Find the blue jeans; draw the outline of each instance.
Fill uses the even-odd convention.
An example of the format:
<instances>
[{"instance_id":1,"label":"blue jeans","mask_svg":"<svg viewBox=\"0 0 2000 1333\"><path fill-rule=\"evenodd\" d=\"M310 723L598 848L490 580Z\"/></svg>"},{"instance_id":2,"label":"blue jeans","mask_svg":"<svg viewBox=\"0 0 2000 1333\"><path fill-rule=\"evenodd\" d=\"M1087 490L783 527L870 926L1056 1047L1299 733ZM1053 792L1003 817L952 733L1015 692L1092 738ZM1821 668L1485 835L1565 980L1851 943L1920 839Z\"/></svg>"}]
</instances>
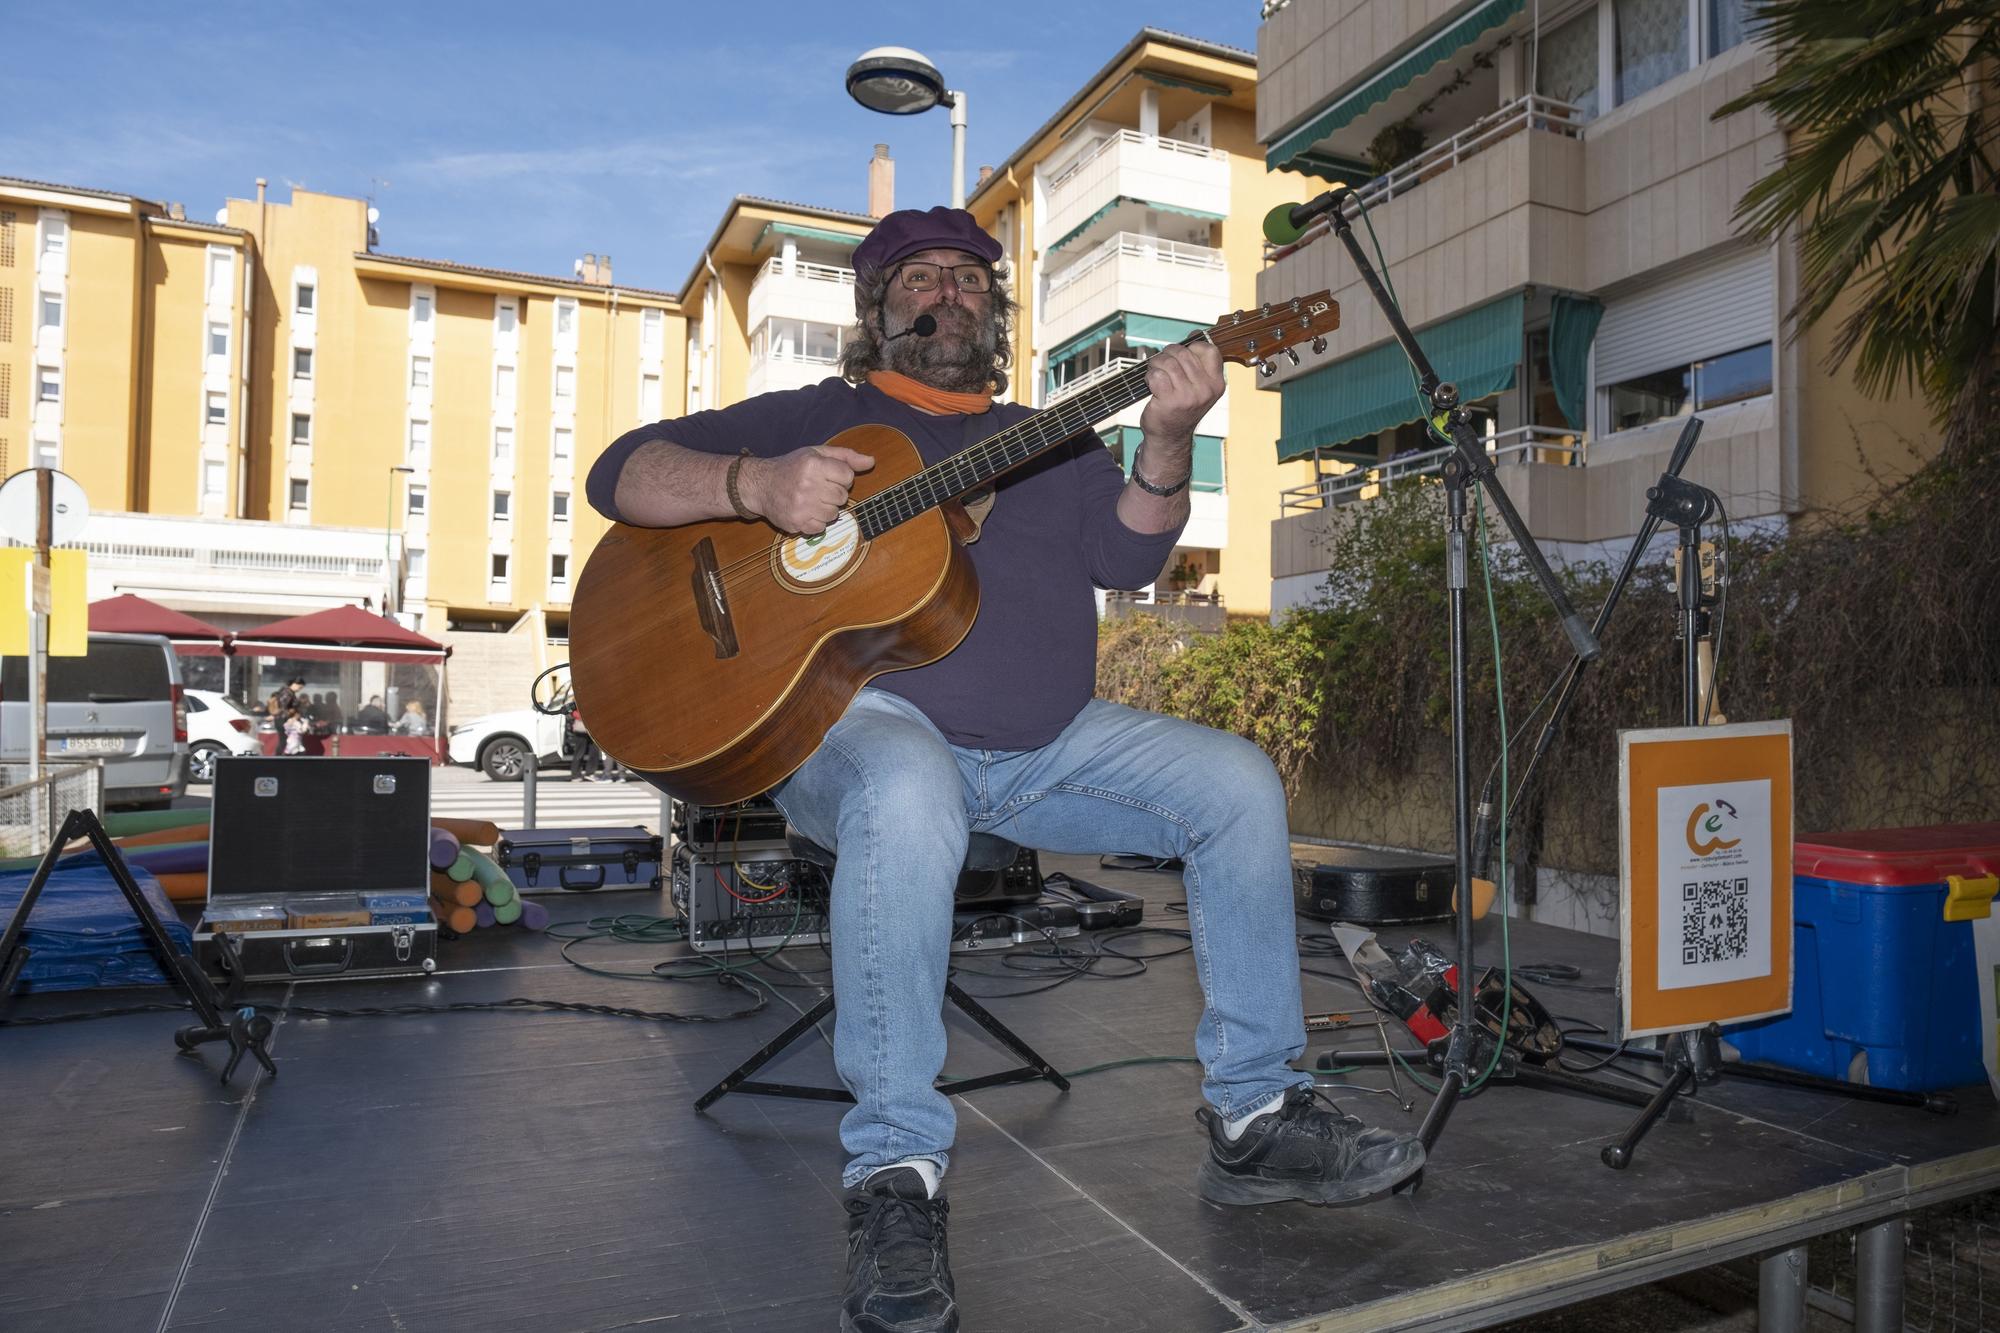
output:
<instances>
[{"instance_id":1,"label":"blue jeans","mask_svg":"<svg viewBox=\"0 0 2000 1333\"><path fill-rule=\"evenodd\" d=\"M1234 735L1099 700L1092 700L1052 743L1031 752L954 747L914 705L891 693L865 687L810 759L772 794L796 829L838 853L831 902L836 1068L857 1103L840 1124L850 1187L878 1167L923 1156L944 1167L955 1132L955 1109L934 1087L947 1051L942 1009L957 880L971 831L991 832L1039 850L1060 853L1118 852L1182 859L1194 956L1206 1002L1195 1032L1195 1049L1205 1071L1202 1094L1227 1119L1311 1078L1287 1066L1305 1049L1286 806L1280 778L1257 746Z\"/></svg>"}]
</instances>

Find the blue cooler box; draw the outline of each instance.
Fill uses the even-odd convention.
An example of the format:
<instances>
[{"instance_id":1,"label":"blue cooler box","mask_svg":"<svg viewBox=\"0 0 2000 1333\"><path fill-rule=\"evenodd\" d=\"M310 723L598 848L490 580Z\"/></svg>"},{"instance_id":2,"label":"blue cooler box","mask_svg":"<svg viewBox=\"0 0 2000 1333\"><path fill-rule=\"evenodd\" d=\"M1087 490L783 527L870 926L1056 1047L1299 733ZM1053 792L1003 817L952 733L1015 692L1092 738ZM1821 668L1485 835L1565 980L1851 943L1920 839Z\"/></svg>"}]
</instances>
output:
<instances>
[{"instance_id":1,"label":"blue cooler box","mask_svg":"<svg viewBox=\"0 0 2000 1333\"><path fill-rule=\"evenodd\" d=\"M1971 921L1989 914L2000 870L2000 822L1809 835L1796 842L1794 862L1794 1003L1790 1015L1725 1029L1724 1036L1747 1059L1898 1090L1929 1091L1985 1082L1980 1006Z\"/></svg>"}]
</instances>

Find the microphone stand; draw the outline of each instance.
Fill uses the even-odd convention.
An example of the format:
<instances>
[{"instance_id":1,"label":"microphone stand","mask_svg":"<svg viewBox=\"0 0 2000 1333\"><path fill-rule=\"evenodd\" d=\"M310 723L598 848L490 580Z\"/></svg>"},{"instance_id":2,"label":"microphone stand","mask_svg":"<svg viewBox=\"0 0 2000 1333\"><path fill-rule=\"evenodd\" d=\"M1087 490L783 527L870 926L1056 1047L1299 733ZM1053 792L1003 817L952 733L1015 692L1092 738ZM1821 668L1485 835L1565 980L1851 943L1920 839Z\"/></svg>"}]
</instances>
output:
<instances>
[{"instance_id":1,"label":"microphone stand","mask_svg":"<svg viewBox=\"0 0 2000 1333\"><path fill-rule=\"evenodd\" d=\"M1578 658L1586 662L1599 654L1599 643L1574 608L1502 485L1453 383L1443 382L1361 249L1338 192L1331 192L1291 213L1295 224L1320 213L1330 214L1333 226L1419 378L1432 429L1447 438L1456 451L1443 462L1442 476L1447 498L1446 534L1453 776L1455 867L1458 888L1457 917L1458 973L1461 997L1443 1060L1443 1081L1418 1134L1427 1151L1434 1146L1470 1079L1476 1049L1492 1040L1476 1022L1472 898L1472 805L1468 744L1467 592L1470 532L1467 495L1473 484L1481 485L1525 557L1531 573L1556 612Z\"/></svg>"}]
</instances>

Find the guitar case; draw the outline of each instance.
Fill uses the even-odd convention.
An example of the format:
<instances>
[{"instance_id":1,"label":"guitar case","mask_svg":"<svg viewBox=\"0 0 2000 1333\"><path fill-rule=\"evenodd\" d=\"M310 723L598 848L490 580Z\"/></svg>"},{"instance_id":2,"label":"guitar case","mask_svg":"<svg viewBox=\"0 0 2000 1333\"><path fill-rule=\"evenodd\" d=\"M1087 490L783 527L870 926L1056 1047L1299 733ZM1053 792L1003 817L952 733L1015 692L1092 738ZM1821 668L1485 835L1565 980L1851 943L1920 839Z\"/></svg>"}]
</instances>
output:
<instances>
[{"instance_id":1,"label":"guitar case","mask_svg":"<svg viewBox=\"0 0 2000 1333\"><path fill-rule=\"evenodd\" d=\"M1317 920L1376 926L1445 920L1453 916L1454 859L1425 854L1329 847L1315 848L1310 862L1294 862L1295 909L1299 914Z\"/></svg>"}]
</instances>

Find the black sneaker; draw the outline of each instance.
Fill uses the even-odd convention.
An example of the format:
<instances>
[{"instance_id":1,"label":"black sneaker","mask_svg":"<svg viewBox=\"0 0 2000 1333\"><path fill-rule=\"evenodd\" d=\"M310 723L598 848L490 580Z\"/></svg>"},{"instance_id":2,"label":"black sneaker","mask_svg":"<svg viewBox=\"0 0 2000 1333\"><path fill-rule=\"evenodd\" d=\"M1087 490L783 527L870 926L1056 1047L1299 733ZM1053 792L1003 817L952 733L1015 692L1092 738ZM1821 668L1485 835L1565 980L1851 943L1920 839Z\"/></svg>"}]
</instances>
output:
<instances>
[{"instance_id":1,"label":"black sneaker","mask_svg":"<svg viewBox=\"0 0 2000 1333\"><path fill-rule=\"evenodd\" d=\"M917 1170L906 1167L880 1171L844 1204L848 1214L848 1275L840 1323L841 1333L952 1333L960 1327L946 1242L947 1201L928 1197L924 1178Z\"/></svg>"},{"instance_id":2,"label":"black sneaker","mask_svg":"<svg viewBox=\"0 0 2000 1333\"><path fill-rule=\"evenodd\" d=\"M1223 1119L1206 1105L1195 1113L1209 1134L1209 1150L1197 1176L1202 1197L1223 1205L1253 1205L1290 1200L1326 1205L1358 1204L1383 1196L1424 1167L1425 1151L1417 1137L1367 1127L1356 1118L1318 1106L1315 1090L1301 1086L1288 1093L1280 1110L1257 1117L1234 1142L1225 1137Z\"/></svg>"}]
</instances>

